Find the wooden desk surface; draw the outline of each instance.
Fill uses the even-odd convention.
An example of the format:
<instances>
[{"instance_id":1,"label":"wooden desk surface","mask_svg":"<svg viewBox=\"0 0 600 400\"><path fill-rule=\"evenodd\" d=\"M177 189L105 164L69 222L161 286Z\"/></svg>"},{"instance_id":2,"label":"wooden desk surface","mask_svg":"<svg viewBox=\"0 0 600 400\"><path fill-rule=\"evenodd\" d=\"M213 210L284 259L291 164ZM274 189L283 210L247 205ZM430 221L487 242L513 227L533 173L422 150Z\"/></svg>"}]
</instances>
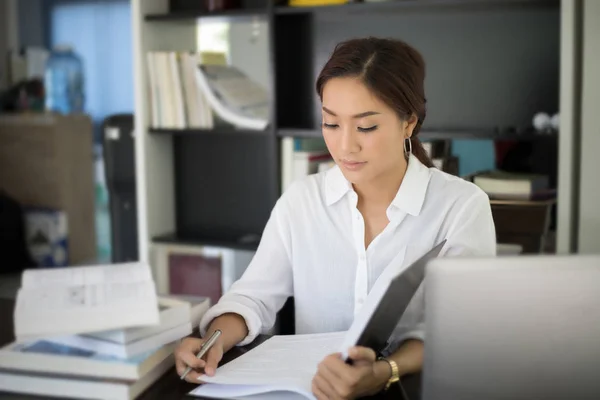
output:
<instances>
[{"instance_id":1,"label":"wooden desk surface","mask_svg":"<svg viewBox=\"0 0 600 400\"><path fill-rule=\"evenodd\" d=\"M204 398L188 396L186 395L197 386L190 383L180 381L174 367L166 373L140 396L136 399L141 400L188 399L209 400ZM13 315L14 303L12 300L0 299L0 347L14 340ZM227 363L268 339L268 336L261 336L251 344L242 348L234 348L224 356L222 363ZM411 400L418 399L418 389L420 377L416 375L407 379L404 384L406 390ZM44 397L0 392L0 399L5 400L29 400L48 399ZM377 396L370 398L379 400L390 399L398 400L402 399L401 391L394 387L384 395Z\"/></svg>"}]
</instances>

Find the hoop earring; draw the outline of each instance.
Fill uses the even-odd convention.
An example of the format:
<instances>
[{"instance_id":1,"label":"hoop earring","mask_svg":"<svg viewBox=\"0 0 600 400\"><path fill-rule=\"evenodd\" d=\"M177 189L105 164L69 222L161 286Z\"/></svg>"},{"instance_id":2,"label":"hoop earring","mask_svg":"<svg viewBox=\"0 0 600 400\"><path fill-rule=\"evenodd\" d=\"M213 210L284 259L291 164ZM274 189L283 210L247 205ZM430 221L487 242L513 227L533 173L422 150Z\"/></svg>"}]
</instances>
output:
<instances>
[{"instance_id":1,"label":"hoop earring","mask_svg":"<svg viewBox=\"0 0 600 400\"><path fill-rule=\"evenodd\" d=\"M412 153L412 145L411 138L409 137L404 140L404 154L407 159L409 158L411 153ZM408 145L407 147L407 143L408 141Z\"/></svg>"}]
</instances>

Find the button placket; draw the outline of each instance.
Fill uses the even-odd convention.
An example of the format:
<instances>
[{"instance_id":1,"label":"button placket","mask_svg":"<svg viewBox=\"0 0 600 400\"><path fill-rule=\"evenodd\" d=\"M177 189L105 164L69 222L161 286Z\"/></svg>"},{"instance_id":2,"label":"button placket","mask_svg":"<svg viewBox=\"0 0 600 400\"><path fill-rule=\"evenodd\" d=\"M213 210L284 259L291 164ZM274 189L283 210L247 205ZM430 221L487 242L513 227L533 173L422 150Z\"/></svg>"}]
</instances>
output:
<instances>
[{"instance_id":1,"label":"button placket","mask_svg":"<svg viewBox=\"0 0 600 400\"><path fill-rule=\"evenodd\" d=\"M355 283L355 295L354 314L356 315L364 303L368 292L368 276L366 250L364 246L364 221L361 214L356 207L356 203L351 206L354 217L353 225L353 232L355 248L357 253L357 263Z\"/></svg>"}]
</instances>

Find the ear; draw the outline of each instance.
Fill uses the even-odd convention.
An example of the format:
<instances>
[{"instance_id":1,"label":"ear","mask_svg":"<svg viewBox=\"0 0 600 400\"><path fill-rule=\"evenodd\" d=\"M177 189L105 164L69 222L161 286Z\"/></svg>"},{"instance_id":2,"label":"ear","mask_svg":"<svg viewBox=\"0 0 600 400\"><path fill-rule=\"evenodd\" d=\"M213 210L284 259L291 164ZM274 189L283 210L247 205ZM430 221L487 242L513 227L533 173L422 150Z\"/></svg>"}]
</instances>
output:
<instances>
[{"instance_id":1,"label":"ear","mask_svg":"<svg viewBox=\"0 0 600 400\"><path fill-rule=\"evenodd\" d=\"M409 139L412 135L418 121L418 118L413 112L404 123L405 133L405 137Z\"/></svg>"}]
</instances>

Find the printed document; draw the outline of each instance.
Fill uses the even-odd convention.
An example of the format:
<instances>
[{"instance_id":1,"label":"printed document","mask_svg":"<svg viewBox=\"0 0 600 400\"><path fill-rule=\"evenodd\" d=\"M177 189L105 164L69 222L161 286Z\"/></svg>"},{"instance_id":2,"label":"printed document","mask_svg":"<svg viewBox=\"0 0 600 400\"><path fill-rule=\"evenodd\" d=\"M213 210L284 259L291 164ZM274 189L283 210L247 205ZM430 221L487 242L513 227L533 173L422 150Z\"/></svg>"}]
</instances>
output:
<instances>
[{"instance_id":1,"label":"printed document","mask_svg":"<svg viewBox=\"0 0 600 400\"><path fill-rule=\"evenodd\" d=\"M202 376L201 380L211 385L202 385L192 391L190 395L219 398L244 397L263 393L276 392L294 392L304 398L314 399L311 389L312 379L317 370L317 366L327 355L337 352L345 333L341 332L330 333L298 335L274 336L242 356L220 367L214 377Z\"/></svg>"},{"instance_id":2,"label":"printed document","mask_svg":"<svg viewBox=\"0 0 600 400\"><path fill-rule=\"evenodd\" d=\"M76 334L138 326L157 325L159 320L156 291L149 266L141 263L128 263L108 265L26 270L22 276L22 284L17 296L14 318L16 341L22 341L59 335Z\"/></svg>"}]
</instances>

